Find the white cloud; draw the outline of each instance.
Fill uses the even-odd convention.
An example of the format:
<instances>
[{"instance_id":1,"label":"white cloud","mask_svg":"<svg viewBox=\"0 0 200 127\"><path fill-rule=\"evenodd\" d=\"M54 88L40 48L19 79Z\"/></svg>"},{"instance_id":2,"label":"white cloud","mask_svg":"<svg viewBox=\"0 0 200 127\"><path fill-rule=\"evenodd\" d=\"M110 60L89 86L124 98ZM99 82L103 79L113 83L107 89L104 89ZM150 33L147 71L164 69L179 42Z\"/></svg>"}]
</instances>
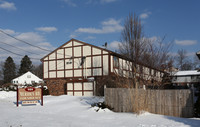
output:
<instances>
[{"instance_id":1,"label":"white cloud","mask_svg":"<svg viewBox=\"0 0 200 127\"><path fill-rule=\"evenodd\" d=\"M197 55L196 54L195 52L188 52L186 55L190 57L193 56Z\"/></svg>"},{"instance_id":2,"label":"white cloud","mask_svg":"<svg viewBox=\"0 0 200 127\"><path fill-rule=\"evenodd\" d=\"M120 45L121 45L121 42L118 41L114 41L108 44L108 49L115 51L113 50L118 50Z\"/></svg>"},{"instance_id":3,"label":"white cloud","mask_svg":"<svg viewBox=\"0 0 200 127\"><path fill-rule=\"evenodd\" d=\"M186 56L191 57L196 55L196 53L194 52L188 52L187 51ZM175 57L176 56L178 55L177 52L169 52L170 55Z\"/></svg>"},{"instance_id":4,"label":"white cloud","mask_svg":"<svg viewBox=\"0 0 200 127\"><path fill-rule=\"evenodd\" d=\"M149 39L153 42L158 40L158 37L154 36L151 37L147 39Z\"/></svg>"},{"instance_id":5,"label":"white cloud","mask_svg":"<svg viewBox=\"0 0 200 127\"><path fill-rule=\"evenodd\" d=\"M78 36L74 34L72 34L68 37L72 38L76 38Z\"/></svg>"},{"instance_id":6,"label":"white cloud","mask_svg":"<svg viewBox=\"0 0 200 127\"><path fill-rule=\"evenodd\" d=\"M55 27L38 27L40 28L36 28L36 30L49 33L55 31L57 31L57 28Z\"/></svg>"},{"instance_id":7,"label":"white cloud","mask_svg":"<svg viewBox=\"0 0 200 127\"><path fill-rule=\"evenodd\" d=\"M175 43L178 45L186 46L191 45L195 45L197 42L197 40L175 40Z\"/></svg>"},{"instance_id":8,"label":"white cloud","mask_svg":"<svg viewBox=\"0 0 200 127\"><path fill-rule=\"evenodd\" d=\"M18 56L8 52L1 49L0 50L0 57L3 62L8 56L11 56L14 60L16 64L19 64L22 58L25 55L27 55L31 58L37 58L35 59L31 59L33 63L39 63L41 58L45 56L45 55L49 53L49 52L42 50L32 46L26 44L16 40L15 39L10 37L3 34L0 34L0 40L0 44L2 48L6 49L15 53L23 55L23 56L22 56ZM38 46L44 49L52 50L56 49L48 42L47 42L45 37L37 33L31 32L22 33L16 32L13 30L11 30L5 29L4 32L8 33L17 38L25 41L28 42L33 45ZM9 45L4 44L2 43L1 42L3 42L9 44ZM16 46L14 47L8 46L11 45ZM18 47L18 48L15 48L16 47ZM10 30L10 34L9 32ZM20 50L21 48L22 50ZM37 59L39 60L36 60Z\"/></svg>"},{"instance_id":9,"label":"white cloud","mask_svg":"<svg viewBox=\"0 0 200 127\"><path fill-rule=\"evenodd\" d=\"M116 2L118 0L101 0L102 3L107 3Z\"/></svg>"},{"instance_id":10,"label":"white cloud","mask_svg":"<svg viewBox=\"0 0 200 127\"><path fill-rule=\"evenodd\" d=\"M14 30L8 29L3 29L5 30L1 29L3 31L11 35L12 35L16 34Z\"/></svg>"},{"instance_id":11,"label":"white cloud","mask_svg":"<svg viewBox=\"0 0 200 127\"><path fill-rule=\"evenodd\" d=\"M16 10L15 4L11 2L1 1L3 2L0 1L1 2L0 7L1 9L10 10Z\"/></svg>"},{"instance_id":12,"label":"white cloud","mask_svg":"<svg viewBox=\"0 0 200 127\"><path fill-rule=\"evenodd\" d=\"M86 33L99 34L112 33L116 32L120 32L123 28L120 23L121 22L120 20L116 20L112 18L109 18L111 19L102 22L101 25L102 23L102 28L91 28L93 27L85 28L79 28L74 32Z\"/></svg>"},{"instance_id":13,"label":"white cloud","mask_svg":"<svg viewBox=\"0 0 200 127\"><path fill-rule=\"evenodd\" d=\"M27 41L31 41L33 44L38 42L42 42L45 41L44 37L36 33L32 32L25 32L27 33L22 33L16 36L15 37L19 39Z\"/></svg>"},{"instance_id":14,"label":"white cloud","mask_svg":"<svg viewBox=\"0 0 200 127\"><path fill-rule=\"evenodd\" d=\"M153 14L150 12L146 12L141 14L140 13L140 18L143 19L145 19L149 17L149 15Z\"/></svg>"},{"instance_id":15,"label":"white cloud","mask_svg":"<svg viewBox=\"0 0 200 127\"><path fill-rule=\"evenodd\" d=\"M95 39L97 37L91 36L89 36L84 39L88 40L91 39Z\"/></svg>"},{"instance_id":16,"label":"white cloud","mask_svg":"<svg viewBox=\"0 0 200 127\"><path fill-rule=\"evenodd\" d=\"M73 1L72 3L72 0L63 0L66 4L73 7L77 7L77 3L76 5Z\"/></svg>"}]
</instances>

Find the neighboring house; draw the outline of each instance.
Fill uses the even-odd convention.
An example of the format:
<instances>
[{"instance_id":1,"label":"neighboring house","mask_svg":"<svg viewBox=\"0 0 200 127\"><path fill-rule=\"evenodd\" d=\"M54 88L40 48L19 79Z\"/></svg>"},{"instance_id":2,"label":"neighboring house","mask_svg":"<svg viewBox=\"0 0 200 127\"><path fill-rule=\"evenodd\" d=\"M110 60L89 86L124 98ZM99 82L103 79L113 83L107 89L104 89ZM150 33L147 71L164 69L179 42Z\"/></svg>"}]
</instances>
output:
<instances>
[{"instance_id":1,"label":"neighboring house","mask_svg":"<svg viewBox=\"0 0 200 127\"><path fill-rule=\"evenodd\" d=\"M64 94L78 96L91 96L95 95L95 92L97 87L96 78L110 75L115 74L122 76L131 77L132 71L130 66L134 63L121 55L106 49L95 46L75 39L72 39L67 42L52 52L41 59L43 66L43 78L47 83L50 94L55 95L59 95ZM137 65L138 69L144 72L144 79L147 80L152 79L152 77L157 81L161 81L164 74L162 71L155 69L147 67L148 66Z\"/></svg>"},{"instance_id":2,"label":"neighboring house","mask_svg":"<svg viewBox=\"0 0 200 127\"><path fill-rule=\"evenodd\" d=\"M35 75L28 71L28 72L16 78L11 81L13 84L20 85L32 84L39 83L43 83L43 80L39 78Z\"/></svg>"},{"instance_id":3,"label":"neighboring house","mask_svg":"<svg viewBox=\"0 0 200 127\"><path fill-rule=\"evenodd\" d=\"M184 86L191 87L192 85L195 86L200 85L200 72L196 70L191 70L189 71L181 71L175 72L172 76L172 84L175 86Z\"/></svg>"},{"instance_id":4,"label":"neighboring house","mask_svg":"<svg viewBox=\"0 0 200 127\"><path fill-rule=\"evenodd\" d=\"M196 54L200 60L200 52L199 50Z\"/></svg>"}]
</instances>

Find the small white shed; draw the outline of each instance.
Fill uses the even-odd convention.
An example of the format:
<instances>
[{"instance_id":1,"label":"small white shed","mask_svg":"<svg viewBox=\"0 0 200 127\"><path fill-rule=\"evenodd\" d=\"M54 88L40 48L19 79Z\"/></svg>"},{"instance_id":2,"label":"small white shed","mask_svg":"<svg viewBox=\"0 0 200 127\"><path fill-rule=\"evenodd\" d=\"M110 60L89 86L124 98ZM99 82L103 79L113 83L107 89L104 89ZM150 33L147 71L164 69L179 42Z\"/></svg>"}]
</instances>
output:
<instances>
[{"instance_id":1,"label":"small white shed","mask_svg":"<svg viewBox=\"0 0 200 127\"><path fill-rule=\"evenodd\" d=\"M37 83L43 83L43 80L39 78L35 75L28 71L28 72L16 78L11 81L13 84L20 85L32 84Z\"/></svg>"}]
</instances>

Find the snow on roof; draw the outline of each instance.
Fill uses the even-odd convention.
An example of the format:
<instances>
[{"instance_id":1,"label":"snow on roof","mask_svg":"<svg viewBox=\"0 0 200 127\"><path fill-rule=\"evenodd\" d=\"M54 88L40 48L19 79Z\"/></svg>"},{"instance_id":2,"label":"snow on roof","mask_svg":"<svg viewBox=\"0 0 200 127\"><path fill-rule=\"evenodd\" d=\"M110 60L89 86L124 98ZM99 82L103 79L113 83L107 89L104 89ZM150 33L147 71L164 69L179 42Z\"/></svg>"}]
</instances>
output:
<instances>
[{"instance_id":1,"label":"snow on roof","mask_svg":"<svg viewBox=\"0 0 200 127\"><path fill-rule=\"evenodd\" d=\"M180 76L193 75L200 75L200 71L199 73L197 70L191 70L187 71L179 71L174 74L174 76Z\"/></svg>"},{"instance_id":2,"label":"snow on roof","mask_svg":"<svg viewBox=\"0 0 200 127\"><path fill-rule=\"evenodd\" d=\"M196 54L200 60L200 52L199 50Z\"/></svg>"},{"instance_id":3,"label":"snow on roof","mask_svg":"<svg viewBox=\"0 0 200 127\"><path fill-rule=\"evenodd\" d=\"M43 79L41 79L29 71L25 73L18 77L12 80L16 80L20 78L25 79L26 77L26 75L32 75L36 78L41 80Z\"/></svg>"}]
</instances>

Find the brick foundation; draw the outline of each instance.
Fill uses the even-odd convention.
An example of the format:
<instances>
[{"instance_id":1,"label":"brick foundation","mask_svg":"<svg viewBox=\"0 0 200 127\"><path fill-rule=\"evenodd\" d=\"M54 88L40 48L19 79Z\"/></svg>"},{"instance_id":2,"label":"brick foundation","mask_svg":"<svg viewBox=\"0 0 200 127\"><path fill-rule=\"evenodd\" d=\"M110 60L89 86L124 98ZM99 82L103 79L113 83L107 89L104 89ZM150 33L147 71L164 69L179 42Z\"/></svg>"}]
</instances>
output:
<instances>
[{"instance_id":1,"label":"brick foundation","mask_svg":"<svg viewBox=\"0 0 200 127\"><path fill-rule=\"evenodd\" d=\"M50 95L58 96L59 95L63 95L64 93L64 85L66 84L66 80L49 80L46 82L49 92Z\"/></svg>"}]
</instances>

